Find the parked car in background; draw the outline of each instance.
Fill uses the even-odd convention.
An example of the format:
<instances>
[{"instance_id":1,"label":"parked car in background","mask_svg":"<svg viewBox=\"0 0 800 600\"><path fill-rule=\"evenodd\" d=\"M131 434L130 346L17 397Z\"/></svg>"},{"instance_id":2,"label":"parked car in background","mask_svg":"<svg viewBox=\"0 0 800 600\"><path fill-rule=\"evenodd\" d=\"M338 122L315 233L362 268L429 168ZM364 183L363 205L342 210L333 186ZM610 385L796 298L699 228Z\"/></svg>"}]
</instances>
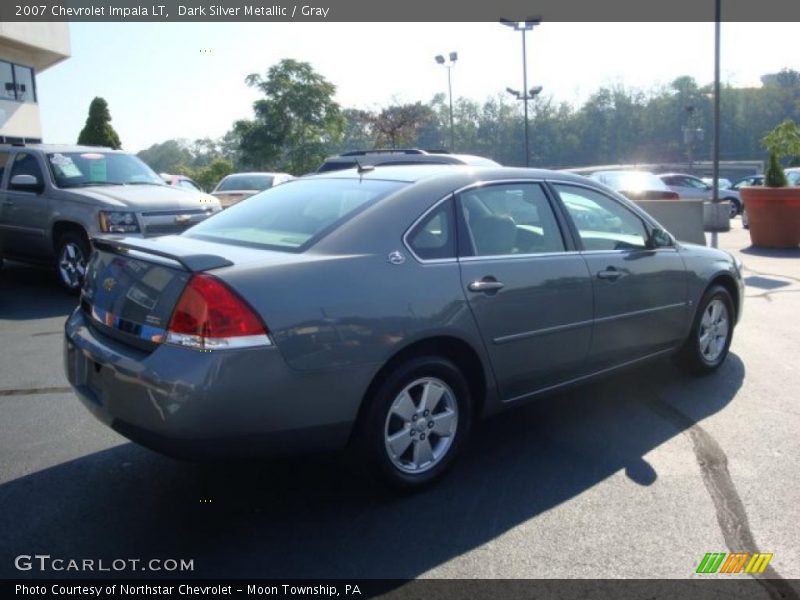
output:
<instances>
[{"instance_id":1,"label":"parked car in background","mask_svg":"<svg viewBox=\"0 0 800 600\"><path fill-rule=\"evenodd\" d=\"M679 173L666 173L657 175L671 190L679 194L680 198L689 199L711 200L713 195L713 186L704 182L701 178L691 175ZM742 212L742 202L738 191L733 189L725 189L719 188L719 197L724 201L729 202L730 210L730 217L733 218Z\"/></svg>"},{"instance_id":2,"label":"parked car in background","mask_svg":"<svg viewBox=\"0 0 800 600\"><path fill-rule=\"evenodd\" d=\"M162 173L160 175L167 185L177 186L178 187L195 191L203 192L204 191L199 184L187 176L181 175L177 175Z\"/></svg>"},{"instance_id":3,"label":"parked car in background","mask_svg":"<svg viewBox=\"0 0 800 600\"><path fill-rule=\"evenodd\" d=\"M665 183L651 172L643 171L632 171L619 170L615 171L599 171L591 174L590 178L595 180L633 200L679 199L679 195L667 187Z\"/></svg>"},{"instance_id":4,"label":"parked car in background","mask_svg":"<svg viewBox=\"0 0 800 600\"><path fill-rule=\"evenodd\" d=\"M0 256L24 262L56 265L60 284L69 291L77 292L82 282L91 248L89 239L101 234L124 234L128 236L154 236L180 232L222 209L219 201L208 194L167 186L162 179L137 157L131 154L106 148L70 145L44 145L12 146L0 145Z\"/></svg>"},{"instance_id":5,"label":"parked car in background","mask_svg":"<svg viewBox=\"0 0 800 600\"><path fill-rule=\"evenodd\" d=\"M692 372L711 373L725 361L743 301L741 266L728 252L677 241L636 204L591 179L558 172L529 169L426 165L347 170L303 177L252 197L178 235L153 241L124 238L97 241L81 303L65 324L64 362L67 377L87 409L118 432L146 446L183 457L330 450L349 446L364 464L398 487L417 488L441 477L465 445L474 420L612 370L675 353Z\"/></svg>"},{"instance_id":6,"label":"parked car in background","mask_svg":"<svg viewBox=\"0 0 800 600\"><path fill-rule=\"evenodd\" d=\"M792 167L784 170L785 175L789 186L800 186L800 167Z\"/></svg>"},{"instance_id":7,"label":"parked car in background","mask_svg":"<svg viewBox=\"0 0 800 600\"><path fill-rule=\"evenodd\" d=\"M222 179L211 193L222 203L224 209L242 200L272 187L295 178L287 173L248 172L228 175Z\"/></svg>"},{"instance_id":8,"label":"parked car in background","mask_svg":"<svg viewBox=\"0 0 800 600\"><path fill-rule=\"evenodd\" d=\"M719 178L718 183L719 189L728 189L732 187L732 183L729 179L725 178ZM709 186L713 186L713 177L704 177L700 179Z\"/></svg>"},{"instance_id":9,"label":"parked car in background","mask_svg":"<svg viewBox=\"0 0 800 600\"><path fill-rule=\"evenodd\" d=\"M456 164L488 167L501 165L490 159L474 155L460 154L452 154L446 151L427 151L415 148L409 149L381 149L350 151L337 156L327 158L316 172L320 173L348 169L361 166L437 164Z\"/></svg>"},{"instance_id":10,"label":"parked car in background","mask_svg":"<svg viewBox=\"0 0 800 600\"><path fill-rule=\"evenodd\" d=\"M744 177L738 180L731 185L731 189L739 191L741 187L750 186L762 186L764 183L764 174L756 174Z\"/></svg>"}]
</instances>

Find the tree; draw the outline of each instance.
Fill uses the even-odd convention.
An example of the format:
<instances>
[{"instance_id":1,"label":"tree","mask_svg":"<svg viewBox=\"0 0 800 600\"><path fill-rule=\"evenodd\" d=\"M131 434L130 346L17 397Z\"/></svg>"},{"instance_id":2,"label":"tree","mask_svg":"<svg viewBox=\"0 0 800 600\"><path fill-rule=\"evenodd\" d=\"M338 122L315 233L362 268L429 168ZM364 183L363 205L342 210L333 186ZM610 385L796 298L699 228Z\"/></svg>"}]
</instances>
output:
<instances>
[{"instance_id":1,"label":"tree","mask_svg":"<svg viewBox=\"0 0 800 600\"><path fill-rule=\"evenodd\" d=\"M254 120L242 120L235 123L234 131L240 140L241 159L246 166L259 169L286 171L297 175L316 169L326 156L329 148L341 139L345 123L339 106L334 100L335 86L315 71L309 63L285 59L271 67L264 78L257 74L251 74L245 80L248 85L261 91L265 95L253 104Z\"/></svg>"},{"instance_id":2,"label":"tree","mask_svg":"<svg viewBox=\"0 0 800 600\"><path fill-rule=\"evenodd\" d=\"M372 126L375 137L375 148L385 147L394 148L413 145L418 136L418 131L425 123L436 119L435 113L429 106L417 102L413 104L406 104L392 105L383 109L379 113L370 115L368 119Z\"/></svg>"},{"instance_id":3,"label":"tree","mask_svg":"<svg viewBox=\"0 0 800 600\"><path fill-rule=\"evenodd\" d=\"M121 143L118 135L111 125L111 117L107 102L103 98L95 97L91 103L89 109L89 113L84 127L80 133L78 139L78 144L109 147L115 149L121 148Z\"/></svg>"},{"instance_id":4,"label":"tree","mask_svg":"<svg viewBox=\"0 0 800 600\"><path fill-rule=\"evenodd\" d=\"M222 178L234 172L234 166L229 160L217 158L213 160L205 166L197 167L180 166L175 170L177 174L185 175L197 182L203 189L209 191L213 189Z\"/></svg>"},{"instance_id":5,"label":"tree","mask_svg":"<svg viewBox=\"0 0 800 600\"><path fill-rule=\"evenodd\" d=\"M194 161L194 157L192 151L188 148L185 140L172 139L161 143L154 144L148 148L137 153L137 156L147 164L154 170L158 172L174 173L181 166L186 166L191 165Z\"/></svg>"}]
</instances>

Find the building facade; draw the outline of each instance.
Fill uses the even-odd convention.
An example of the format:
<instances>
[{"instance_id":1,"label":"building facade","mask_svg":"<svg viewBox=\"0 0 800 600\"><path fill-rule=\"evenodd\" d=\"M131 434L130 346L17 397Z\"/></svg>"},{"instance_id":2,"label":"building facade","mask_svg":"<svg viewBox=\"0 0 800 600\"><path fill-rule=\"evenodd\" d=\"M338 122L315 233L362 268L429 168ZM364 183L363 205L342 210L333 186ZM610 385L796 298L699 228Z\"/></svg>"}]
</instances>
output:
<instances>
[{"instance_id":1,"label":"building facade","mask_svg":"<svg viewBox=\"0 0 800 600\"><path fill-rule=\"evenodd\" d=\"M68 23L44 22L0 22L0 143L37 142L42 141L42 132L36 81L37 74L71 56Z\"/></svg>"}]
</instances>

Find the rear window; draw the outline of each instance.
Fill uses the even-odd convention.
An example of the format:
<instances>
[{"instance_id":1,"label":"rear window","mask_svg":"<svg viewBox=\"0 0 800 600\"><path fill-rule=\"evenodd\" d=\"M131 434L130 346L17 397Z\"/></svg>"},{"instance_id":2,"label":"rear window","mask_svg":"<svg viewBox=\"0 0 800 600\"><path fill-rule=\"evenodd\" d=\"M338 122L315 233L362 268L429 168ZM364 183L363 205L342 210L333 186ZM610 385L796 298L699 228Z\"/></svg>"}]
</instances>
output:
<instances>
[{"instance_id":1,"label":"rear window","mask_svg":"<svg viewBox=\"0 0 800 600\"><path fill-rule=\"evenodd\" d=\"M404 182L352 179L314 179L291 181L253 196L209 218L188 230L182 235L212 241L290 251L302 251L353 216L356 212L408 184Z\"/></svg>"},{"instance_id":2,"label":"rear window","mask_svg":"<svg viewBox=\"0 0 800 600\"><path fill-rule=\"evenodd\" d=\"M264 175L235 175L224 178L218 186L217 191L248 190L264 190L271 187L274 179L272 176Z\"/></svg>"}]
</instances>

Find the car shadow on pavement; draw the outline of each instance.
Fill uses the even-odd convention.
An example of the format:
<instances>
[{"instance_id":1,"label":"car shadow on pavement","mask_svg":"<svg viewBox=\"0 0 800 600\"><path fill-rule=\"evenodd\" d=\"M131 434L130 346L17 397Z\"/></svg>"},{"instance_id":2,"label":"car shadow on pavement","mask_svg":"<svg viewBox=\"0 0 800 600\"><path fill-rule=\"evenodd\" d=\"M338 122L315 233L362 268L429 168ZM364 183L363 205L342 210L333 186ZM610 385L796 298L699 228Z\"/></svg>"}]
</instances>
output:
<instances>
[{"instance_id":1,"label":"car shadow on pavement","mask_svg":"<svg viewBox=\"0 0 800 600\"><path fill-rule=\"evenodd\" d=\"M411 578L475 549L548 510L579 495L617 472L624 471L634 485L653 485L659 475L643 458L647 453L729 404L741 386L745 375L743 362L732 353L717 374L697 379L686 377L668 359L540 400L480 423L458 465L442 483L414 495L393 495L378 484L353 474L339 455L217 465L182 463L126 443L0 484L3 535L0 539L0 577L30 577L40 574L13 570L13 556L38 553L67 558L181 558L194 560L193 577L342 578ZM682 415L678 420L665 418L665 412ZM136 576L165 576L163 572Z\"/></svg>"},{"instance_id":2,"label":"car shadow on pavement","mask_svg":"<svg viewBox=\"0 0 800 600\"><path fill-rule=\"evenodd\" d=\"M66 317L78 303L77 297L69 294L59 286L54 269L50 268L26 265L6 260L0 274L0 319L9 320L28 320L60 316Z\"/></svg>"}]
</instances>

